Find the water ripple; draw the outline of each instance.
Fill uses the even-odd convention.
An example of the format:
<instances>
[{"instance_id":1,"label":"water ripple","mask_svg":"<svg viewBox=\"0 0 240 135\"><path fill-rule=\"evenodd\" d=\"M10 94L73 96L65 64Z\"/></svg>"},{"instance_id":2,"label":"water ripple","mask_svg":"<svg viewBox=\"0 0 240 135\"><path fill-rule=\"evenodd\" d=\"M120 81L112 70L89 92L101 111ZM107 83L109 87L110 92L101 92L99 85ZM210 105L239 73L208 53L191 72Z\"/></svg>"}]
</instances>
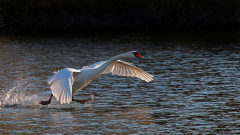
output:
<instances>
[{"instance_id":1,"label":"water ripple","mask_svg":"<svg viewBox=\"0 0 240 135\"><path fill-rule=\"evenodd\" d=\"M213 46L212 41L196 41L196 39L187 41L180 40L170 41L161 38L152 36L146 36L141 35L102 36L75 36L66 38L38 37L32 38L20 37L8 39L8 44L0 44L1 48L0 67L1 83L1 104L0 133L5 134L24 134L28 133L37 134L47 133L52 134L197 134L201 133L208 134L239 134L240 119L239 110L240 105L239 78L240 74L239 70L240 52L238 43L229 43L224 46ZM67 67L80 68L109 58L117 54L125 52L130 50L137 50L145 56L145 59L140 59L128 60L147 72L154 75L154 79L150 84L136 78L126 77L122 77L111 75L102 75L77 94L76 98L87 98L93 93L95 96L94 102L83 105L76 103L72 103L68 105L62 105L54 99L52 104L48 106L35 106L34 102L43 97L33 95L50 90L46 80L54 74L51 72Z\"/></svg>"}]
</instances>

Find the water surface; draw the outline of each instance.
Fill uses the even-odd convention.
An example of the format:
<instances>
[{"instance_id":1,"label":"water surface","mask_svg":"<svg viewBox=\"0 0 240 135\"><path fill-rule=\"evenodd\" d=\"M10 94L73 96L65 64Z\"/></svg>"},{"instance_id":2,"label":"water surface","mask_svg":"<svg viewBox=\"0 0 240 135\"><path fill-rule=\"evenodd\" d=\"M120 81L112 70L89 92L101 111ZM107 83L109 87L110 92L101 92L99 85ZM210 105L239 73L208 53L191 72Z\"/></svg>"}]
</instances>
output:
<instances>
[{"instance_id":1,"label":"water surface","mask_svg":"<svg viewBox=\"0 0 240 135\"><path fill-rule=\"evenodd\" d=\"M0 80L1 91L0 122L0 134L25 134L29 133L36 134L168 134L196 134L200 133L239 134L240 120L240 115L239 111L240 103L239 81L240 75L240 55L239 34L235 32L213 32L151 33L98 33L73 35L69 34L61 35L28 35L16 36L2 35L0 38ZM92 101L84 105L72 102L72 104L62 105L54 99L51 105L45 106L38 105L38 102L43 99L48 99L48 96L40 96L40 94L50 90L46 80L56 71L66 67L70 67L78 69L100 61L107 60L113 56L132 50L136 50L146 58L142 59L131 59L126 61L130 62L154 76L154 80L148 83L136 78L126 77L122 77L114 75L103 75L98 78L85 87L82 91L78 92L75 98L80 99L84 99L93 94L96 98Z\"/></svg>"}]
</instances>

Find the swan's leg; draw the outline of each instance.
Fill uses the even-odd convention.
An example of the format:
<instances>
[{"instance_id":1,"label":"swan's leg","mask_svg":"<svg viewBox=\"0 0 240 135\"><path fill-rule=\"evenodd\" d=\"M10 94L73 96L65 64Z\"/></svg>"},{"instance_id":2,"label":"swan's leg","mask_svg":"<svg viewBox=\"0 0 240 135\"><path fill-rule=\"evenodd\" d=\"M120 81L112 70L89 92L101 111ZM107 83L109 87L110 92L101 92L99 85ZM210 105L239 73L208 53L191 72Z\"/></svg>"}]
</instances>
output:
<instances>
[{"instance_id":1,"label":"swan's leg","mask_svg":"<svg viewBox=\"0 0 240 135\"><path fill-rule=\"evenodd\" d=\"M40 104L45 105L46 105L50 104L53 96L53 94L51 94L50 99L47 101L41 101Z\"/></svg>"},{"instance_id":2,"label":"swan's leg","mask_svg":"<svg viewBox=\"0 0 240 135\"><path fill-rule=\"evenodd\" d=\"M89 100L77 100L73 98L72 97L72 101L75 101L79 103L83 104L87 101Z\"/></svg>"},{"instance_id":3,"label":"swan's leg","mask_svg":"<svg viewBox=\"0 0 240 135\"><path fill-rule=\"evenodd\" d=\"M92 101L94 99L94 95L90 95L90 97L86 100L77 100L72 97L72 101L75 101L79 103L83 104L88 101Z\"/></svg>"}]
</instances>

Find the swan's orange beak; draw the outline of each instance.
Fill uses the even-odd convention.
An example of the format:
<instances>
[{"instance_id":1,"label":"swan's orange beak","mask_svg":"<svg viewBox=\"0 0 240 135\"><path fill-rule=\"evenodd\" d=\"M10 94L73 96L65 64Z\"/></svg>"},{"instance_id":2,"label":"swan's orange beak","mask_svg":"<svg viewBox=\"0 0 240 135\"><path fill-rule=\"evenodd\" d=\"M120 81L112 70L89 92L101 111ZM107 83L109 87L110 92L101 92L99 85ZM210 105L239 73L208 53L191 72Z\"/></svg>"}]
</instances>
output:
<instances>
[{"instance_id":1,"label":"swan's orange beak","mask_svg":"<svg viewBox=\"0 0 240 135\"><path fill-rule=\"evenodd\" d=\"M143 58L143 56L139 55L141 54L135 53L135 57L139 57Z\"/></svg>"}]
</instances>

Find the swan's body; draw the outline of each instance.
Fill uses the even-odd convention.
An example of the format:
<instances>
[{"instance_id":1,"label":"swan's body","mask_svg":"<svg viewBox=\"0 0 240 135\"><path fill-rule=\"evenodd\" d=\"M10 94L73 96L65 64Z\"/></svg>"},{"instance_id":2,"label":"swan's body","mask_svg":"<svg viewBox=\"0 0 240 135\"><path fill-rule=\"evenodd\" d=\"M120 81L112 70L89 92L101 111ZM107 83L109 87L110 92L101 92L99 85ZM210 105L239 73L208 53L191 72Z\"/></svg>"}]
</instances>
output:
<instances>
[{"instance_id":1,"label":"swan's body","mask_svg":"<svg viewBox=\"0 0 240 135\"><path fill-rule=\"evenodd\" d=\"M55 96L58 101L62 104L66 103L70 103L72 101L77 101L72 98L79 90L80 90L93 80L98 77L102 74L110 73L119 75L124 76L128 76L135 77L139 78L148 82L152 80L153 76L146 72L134 66L130 63L118 60L120 59L124 59L136 57L143 57L140 55L135 51L131 51L126 53L115 56L110 59L106 61L98 62L90 66L86 67L84 67L81 69L65 68L61 70L50 78L49 77L48 82L51 86L50 87L52 91L52 95ZM45 101L40 102L44 105ZM47 102L51 102L51 99Z\"/></svg>"}]
</instances>

